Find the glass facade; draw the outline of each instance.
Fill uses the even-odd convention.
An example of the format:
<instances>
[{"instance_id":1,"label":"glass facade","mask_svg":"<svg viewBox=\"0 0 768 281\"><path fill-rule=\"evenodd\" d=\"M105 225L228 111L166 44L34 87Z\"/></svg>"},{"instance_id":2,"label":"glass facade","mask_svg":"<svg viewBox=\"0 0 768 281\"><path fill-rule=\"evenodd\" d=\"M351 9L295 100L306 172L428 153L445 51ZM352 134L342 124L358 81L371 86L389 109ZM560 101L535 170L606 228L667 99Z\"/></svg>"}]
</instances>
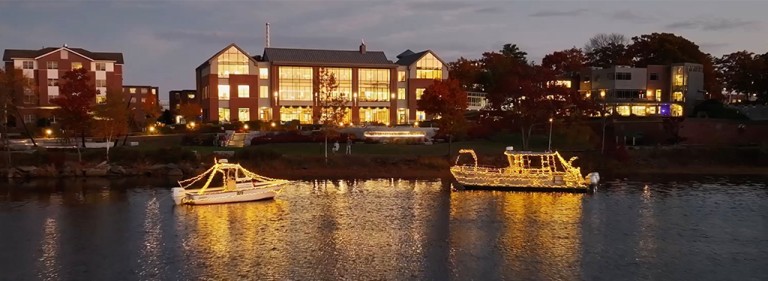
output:
<instances>
[{"instance_id":1,"label":"glass facade","mask_svg":"<svg viewBox=\"0 0 768 281\"><path fill-rule=\"evenodd\" d=\"M335 98L338 98L340 96L349 100L351 99L352 87L352 68L324 68L324 70L329 72L335 79L338 87L334 93L332 93Z\"/></svg>"},{"instance_id":2,"label":"glass facade","mask_svg":"<svg viewBox=\"0 0 768 281\"><path fill-rule=\"evenodd\" d=\"M313 72L311 67L291 67L281 66L279 69L279 96L281 100L298 101L312 101L313 79L312 74ZM281 118L281 120L286 120Z\"/></svg>"},{"instance_id":3,"label":"glass facade","mask_svg":"<svg viewBox=\"0 0 768 281\"><path fill-rule=\"evenodd\" d=\"M280 110L280 121L285 122L294 120L298 120L302 124L313 124L312 115L312 108L308 107L281 107Z\"/></svg>"},{"instance_id":4,"label":"glass facade","mask_svg":"<svg viewBox=\"0 0 768 281\"><path fill-rule=\"evenodd\" d=\"M230 74L249 74L249 58L233 46L218 56L217 60L218 68L218 77L229 77Z\"/></svg>"},{"instance_id":5,"label":"glass facade","mask_svg":"<svg viewBox=\"0 0 768 281\"><path fill-rule=\"evenodd\" d=\"M442 79L442 63L435 57L431 53L427 53L422 59L417 62L417 78L422 79Z\"/></svg>"},{"instance_id":6,"label":"glass facade","mask_svg":"<svg viewBox=\"0 0 768 281\"><path fill-rule=\"evenodd\" d=\"M359 69L359 101L389 101L390 97L390 69Z\"/></svg>"},{"instance_id":7,"label":"glass facade","mask_svg":"<svg viewBox=\"0 0 768 281\"><path fill-rule=\"evenodd\" d=\"M389 125L389 108L360 108L360 121L366 123L379 123Z\"/></svg>"}]
</instances>

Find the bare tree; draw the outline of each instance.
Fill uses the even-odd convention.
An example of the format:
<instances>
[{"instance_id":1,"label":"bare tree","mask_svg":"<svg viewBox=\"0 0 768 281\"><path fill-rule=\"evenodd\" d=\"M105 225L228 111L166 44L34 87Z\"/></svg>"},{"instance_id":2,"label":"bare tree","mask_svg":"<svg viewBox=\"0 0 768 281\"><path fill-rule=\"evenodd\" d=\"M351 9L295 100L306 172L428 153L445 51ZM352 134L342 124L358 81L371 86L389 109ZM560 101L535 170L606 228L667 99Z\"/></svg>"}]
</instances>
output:
<instances>
[{"instance_id":1,"label":"bare tree","mask_svg":"<svg viewBox=\"0 0 768 281\"><path fill-rule=\"evenodd\" d=\"M590 38L583 48L585 53L591 53L598 49L605 48L614 45L621 45L625 46L629 44L629 39L627 39L625 35L616 33L609 33L611 34L603 33L599 33Z\"/></svg>"}]
</instances>

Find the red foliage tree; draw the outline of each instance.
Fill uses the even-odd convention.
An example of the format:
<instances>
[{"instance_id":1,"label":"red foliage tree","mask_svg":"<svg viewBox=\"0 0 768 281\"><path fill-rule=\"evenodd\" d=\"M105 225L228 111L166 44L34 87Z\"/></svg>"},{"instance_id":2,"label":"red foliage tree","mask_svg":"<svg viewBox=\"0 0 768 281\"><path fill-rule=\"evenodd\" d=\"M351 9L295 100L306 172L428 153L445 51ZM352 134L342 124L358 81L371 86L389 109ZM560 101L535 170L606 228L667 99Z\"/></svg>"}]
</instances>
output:
<instances>
[{"instance_id":1,"label":"red foliage tree","mask_svg":"<svg viewBox=\"0 0 768 281\"><path fill-rule=\"evenodd\" d=\"M85 147L85 135L88 130L92 119L91 110L96 98L97 92L88 75L88 71L84 69L76 69L65 73L62 78L60 84L60 95L56 98L50 101L59 107L55 112L58 119L64 132L70 136L80 136L82 141L82 146Z\"/></svg>"},{"instance_id":2,"label":"red foliage tree","mask_svg":"<svg viewBox=\"0 0 768 281\"><path fill-rule=\"evenodd\" d=\"M458 135L463 135L466 129L466 121L464 114L467 108L467 95L460 84L458 80L454 79L444 81L440 80L435 80L432 85L428 86L425 90L420 100L417 101L417 106L419 110L423 110L427 114L440 117L435 120L438 125L441 132L445 134Z\"/></svg>"}]
</instances>

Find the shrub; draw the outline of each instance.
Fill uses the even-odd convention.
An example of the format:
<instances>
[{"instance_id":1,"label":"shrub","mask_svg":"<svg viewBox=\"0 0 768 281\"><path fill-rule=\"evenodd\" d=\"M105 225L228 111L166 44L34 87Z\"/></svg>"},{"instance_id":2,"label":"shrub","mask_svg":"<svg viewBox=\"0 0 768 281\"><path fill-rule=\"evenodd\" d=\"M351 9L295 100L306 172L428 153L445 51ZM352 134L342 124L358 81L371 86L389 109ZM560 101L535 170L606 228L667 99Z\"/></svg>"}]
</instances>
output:
<instances>
[{"instance_id":1,"label":"shrub","mask_svg":"<svg viewBox=\"0 0 768 281\"><path fill-rule=\"evenodd\" d=\"M147 152L146 157L149 161L156 163L173 163L194 162L198 161L198 157L196 153L189 149L184 148L177 146L173 147L161 147Z\"/></svg>"},{"instance_id":2,"label":"shrub","mask_svg":"<svg viewBox=\"0 0 768 281\"><path fill-rule=\"evenodd\" d=\"M254 161L258 162L277 159L283 156L277 152L273 150L260 147L245 147L235 152L234 158L238 161Z\"/></svg>"}]
</instances>

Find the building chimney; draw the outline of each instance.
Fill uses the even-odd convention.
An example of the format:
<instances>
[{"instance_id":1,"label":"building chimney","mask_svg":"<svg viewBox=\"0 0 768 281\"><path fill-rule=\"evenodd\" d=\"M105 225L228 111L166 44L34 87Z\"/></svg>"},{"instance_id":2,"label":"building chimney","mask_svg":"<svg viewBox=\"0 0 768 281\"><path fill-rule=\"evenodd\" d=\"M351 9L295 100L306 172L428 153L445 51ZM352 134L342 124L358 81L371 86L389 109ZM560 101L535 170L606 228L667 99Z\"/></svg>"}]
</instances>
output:
<instances>
[{"instance_id":1,"label":"building chimney","mask_svg":"<svg viewBox=\"0 0 768 281\"><path fill-rule=\"evenodd\" d=\"M270 47L270 25L267 21L266 26L266 43L265 47L268 48Z\"/></svg>"},{"instance_id":2,"label":"building chimney","mask_svg":"<svg viewBox=\"0 0 768 281\"><path fill-rule=\"evenodd\" d=\"M361 54L365 54L366 52L366 46L363 39L361 39L361 45L359 46L359 50Z\"/></svg>"}]
</instances>

